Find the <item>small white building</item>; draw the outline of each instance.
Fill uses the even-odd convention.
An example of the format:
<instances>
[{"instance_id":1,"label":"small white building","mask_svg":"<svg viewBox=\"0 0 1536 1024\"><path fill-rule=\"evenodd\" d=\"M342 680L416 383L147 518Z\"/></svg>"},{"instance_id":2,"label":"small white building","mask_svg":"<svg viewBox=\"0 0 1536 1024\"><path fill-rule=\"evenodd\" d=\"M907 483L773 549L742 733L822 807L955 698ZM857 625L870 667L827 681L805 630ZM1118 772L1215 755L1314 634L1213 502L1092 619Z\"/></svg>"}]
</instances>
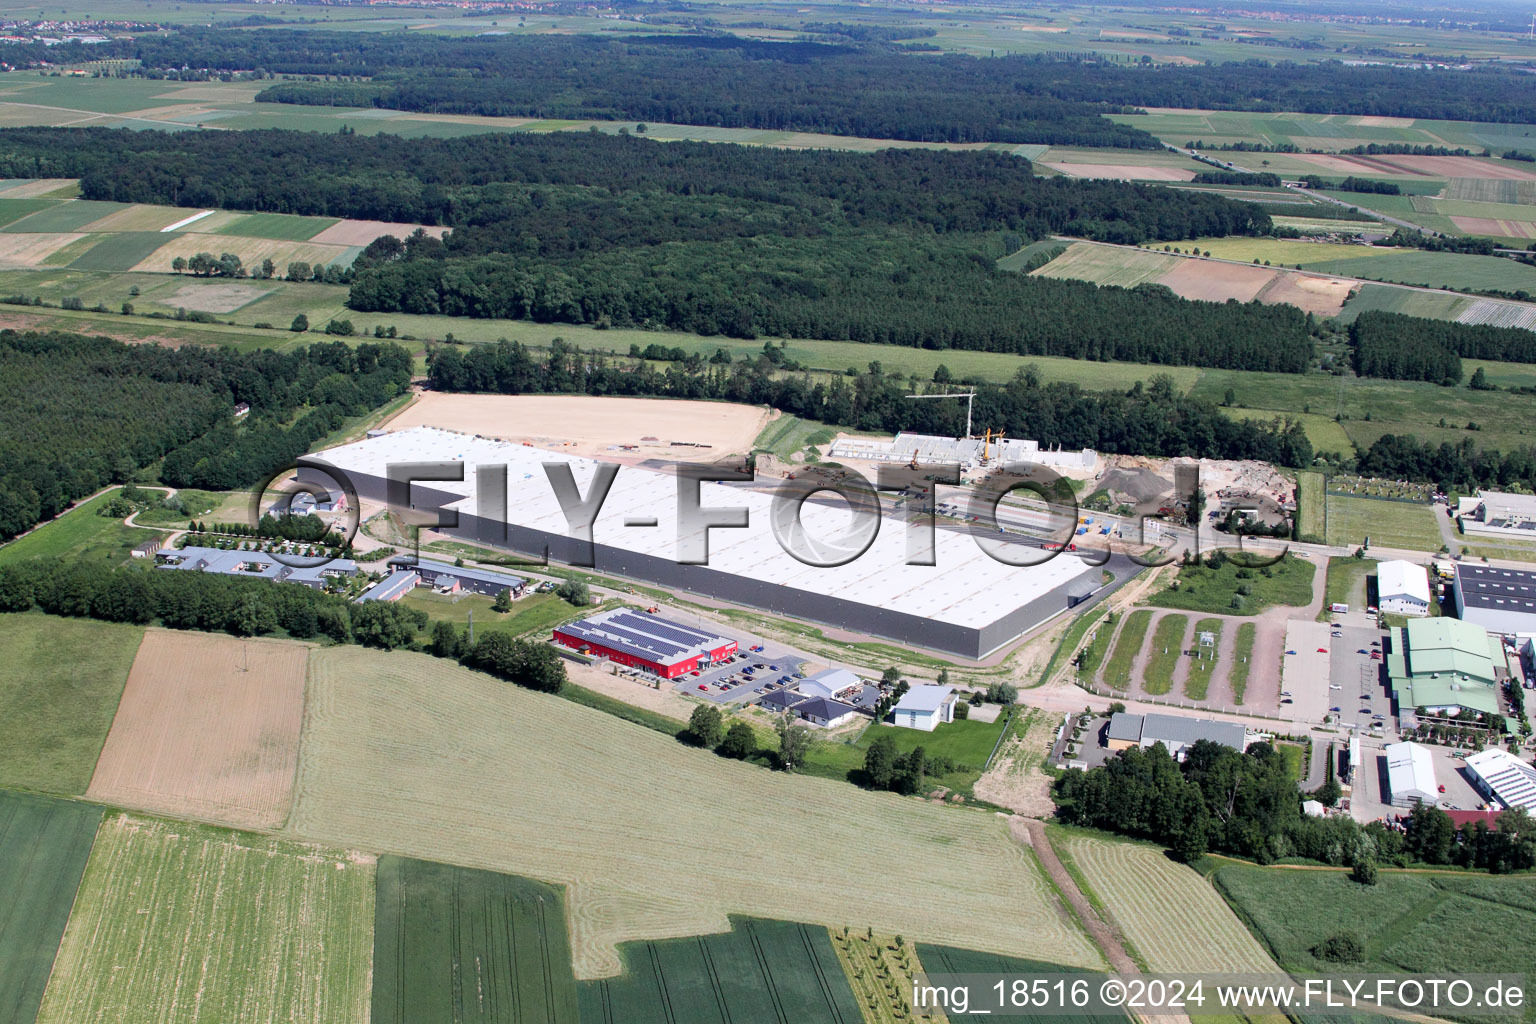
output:
<instances>
[{"instance_id":1,"label":"small white building","mask_svg":"<svg viewBox=\"0 0 1536 1024\"><path fill-rule=\"evenodd\" d=\"M1310 817L1324 817L1327 813L1327 809L1323 803L1314 799L1303 801L1302 808L1303 814Z\"/></svg>"},{"instance_id":2,"label":"small white building","mask_svg":"<svg viewBox=\"0 0 1536 1024\"><path fill-rule=\"evenodd\" d=\"M1416 803L1425 802L1433 804L1438 800L1438 788L1431 753L1426 747L1410 742L1402 742L1386 746L1385 753L1387 760L1390 804L1397 807L1410 807Z\"/></svg>"},{"instance_id":3,"label":"small white building","mask_svg":"<svg viewBox=\"0 0 1536 1024\"><path fill-rule=\"evenodd\" d=\"M954 687L947 685L920 685L910 689L893 708L894 725L926 731L933 731L937 725L954 721L954 709L957 699Z\"/></svg>"},{"instance_id":4,"label":"small white building","mask_svg":"<svg viewBox=\"0 0 1536 1024\"><path fill-rule=\"evenodd\" d=\"M817 697L829 699L835 698L840 694L851 689L862 689L863 683L854 673L845 669L830 668L814 674L801 681L798 686L798 691L808 697Z\"/></svg>"},{"instance_id":5,"label":"small white building","mask_svg":"<svg viewBox=\"0 0 1536 1024\"><path fill-rule=\"evenodd\" d=\"M1502 748L1491 747L1467 758L1465 764L1477 789L1490 803L1505 809L1521 807L1536 813L1536 768Z\"/></svg>"},{"instance_id":6,"label":"small white building","mask_svg":"<svg viewBox=\"0 0 1536 1024\"><path fill-rule=\"evenodd\" d=\"M1423 567L1405 560L1382 561L1377 569L1378 589L1378 608L1383 613L1411 616L1425 616L1429 614L1431 595L1427 573Z\"/></svg>"}]
</instances>

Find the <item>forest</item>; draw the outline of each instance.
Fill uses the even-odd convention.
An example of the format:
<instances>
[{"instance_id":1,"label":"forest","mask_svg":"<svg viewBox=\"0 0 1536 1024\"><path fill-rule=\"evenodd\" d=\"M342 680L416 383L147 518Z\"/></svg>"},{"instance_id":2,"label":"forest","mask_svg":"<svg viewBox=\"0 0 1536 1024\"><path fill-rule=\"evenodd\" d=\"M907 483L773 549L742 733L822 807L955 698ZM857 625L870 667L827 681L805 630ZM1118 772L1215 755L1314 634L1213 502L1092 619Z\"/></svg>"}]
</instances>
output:
<instances>
[{"instance_id":1,"label":"forest","mask_svg":"<svg viewBox=\"0 0 1536 1024\"><path fill-rule=\"evenodd\" d=\"M1363 377L1422 381L1449 386L1457 385L1463 377L1460 356L1438 340L1436 331L1416 331L1411 323L1406 330L1399 331L1395 325L1382 319L1413 320L1399 315L1368 312L1361 315L1349 328L1355 372Z\"/></svg>"},{"instance_id":2,"label":"forest","mask_svg":"<svg viewBox=\"0 0 1536 1024\"><path fill-rule=\"evenodd\" d=\"M924 381L886 372L878 360L845 375L780 374L767 352L753 360L720 365L697 360L659 370L649 363L588 353L557 339L548 355L540 358L521 344L505 342L471 347L436 345L428 352L429 381L434 390L509 394L566 393L712 399L767 405L798 416L856 430L892 433L904 430L957 436L965 431L965 412L959 403L909 402L903 396L923 389ZM1276 419L1269 422L1233 419L1211 404L1179 394L1167 376L1121 391L1086 391L1074 384L1045 382L1027 365L1006 385L966 380L967 389L976 391L974 423L1015 436L1037 438L1042 445L1152 455L1264 460L1298 468L1312 464L1313 450L1299 424Z\"/></svg>"},{"instance_id":3,"label":"forest","mask_svg":"<svg viewBox=\"0 0 1536 1024\"><path fill-rule=\"evenodd\" d=\"M1368 311L1360 314L1350 326L1351 342L1358 347L1369 346L1384 360L1383 368L1391 370L1392 348L1400 346L1407 352L1438 348L1451 355L1469 359L1527 363L1536 363L1536 333L1520 328L1467 324L1422 318L1382 311ZM1395 377L1400 375L1391 371L1366 374L1372 376ZM1410 374L1407 379L1437 379Z\"/></svg>"},{"instance_id":4,"label":"forest","mask_svg":"<svg viewBox=\"0 0 1536 1024\"><path fill-rule=\"evenodd\" d=\"M410 355L397 345L321 343L284 354L261 349L247 353L191 346L175 349L60 333L22 333L0 330L0 538L9 538L106 485L129 480L138 470L163 458L162 479L176 486L218 488L254 484L266 473L280 469L345 417L373 408L397 394L410 378ZM244 401L252 411L236 426L233 408Z\"/></svg>"},{"instance_id":5,"label":"forest","mask_svg":"<svg viewBox=\"0 0 1536 1024\"><path fill-rule=\"evenodd\" d=\"M1505 452L1489 448L1478 448L1470 437L1456 444L1420 441L1416 436L1387 434L1382 436L1357 458L1357 471L1361 474L1386 478L1434 482L1441 490L1469 492L1479 487L1513 490L1529 490L1536 485L1536 446L1521 446Z\"/></svg>"},{"instance_id":6,"label":"forest","mask_svg":"<svg viewBox=\"0 0 1536 1024\"><path fill-rule=\"evenodd\" d=\"M1266 231L1271 219L1251 206L1206 193L1112 182L1035 178L1027 161L1003 154L894 150L871 154L765 149L713 143L658 143L595 133L537 135L493 134L442 140L284 132L128 133L105 130L16 129L0 132L0 174L79 177L87 198L441 223L455 227L444 242L425 235L371 244L355 262L349 303L354 309L670 329L747 338L766 335L1291 372L1309 367L1313 348L1308 319L1292 307L1186 301L1161 288L1129 292L997 271L994 261L1034 239L1058 232L1120 243Z\"/></svg>"}]
</instances>

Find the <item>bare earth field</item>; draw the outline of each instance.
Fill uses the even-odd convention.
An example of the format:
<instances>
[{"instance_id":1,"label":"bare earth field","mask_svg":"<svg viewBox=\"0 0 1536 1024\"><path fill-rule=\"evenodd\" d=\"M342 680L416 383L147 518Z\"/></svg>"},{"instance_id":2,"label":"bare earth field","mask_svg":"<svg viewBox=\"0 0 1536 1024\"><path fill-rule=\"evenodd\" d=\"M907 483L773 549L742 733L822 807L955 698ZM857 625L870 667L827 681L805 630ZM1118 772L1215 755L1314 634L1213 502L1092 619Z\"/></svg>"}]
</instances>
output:
<instances>
[{"instance_id":1,"label":"bare earth field","mask_svg":"<svg viewBox=\"0 0 1536 1024\"><path fill-rule=\"evenodd\" d=\"M1195 171L1174 167L1124 164L1113 164L1046 162L1042 164L1066 175L1083 178L1147 181L1191 181L1195 176Z\"/></svg>"},{"instance_id":2,"label":"bare earth field","mask_svg":"<svg viewBox=\"0 0 1536 1024\"><path fill-rule=\"evenodd\" d=\"M76 179L50 178L34 180L23 184L14 185L0 192L0 197L9 198L30 198L44 196L49 194L73 183Z\"/></svg>"},{"instance_id":3,"label":"bare earth field","mask_svg":"<svg viewBox=\"0 0 1536 1024\"><path fill-rule=\"evenodd\" d=\"M1277 272L1269 268L1191 259L1182 261L1180 265L1157 280L1157 284L1162 284L1184 298L1211 301L1225 301L1233 298L1241 302L1251 301L1274 280Z\"/></svg>"},{"instance_id":4,"label":"bare earth field","mask_svg":"<svg viewBox=\"0 0 1536 1024\"><path fill-rule=\"evenodd\" d=\"M1508 238L1536 238L1536 223L1529 221L1520 221L1480 217L1452 216L1451 220L1458 229L1469 234Z\"/></svg>"},{"instance_id":5,"label":"bare earth field","mask_svg":"<svg viewBox=\"0 0 1536 1024\"><path fill-rule=\"evenodd\" d=\"M1282 272L1257 295L1259 301L1272 304L1281 303L1295 306L1307 312L1328 316L1338 315L1352 289L1357 288L1361 282L1345 278L1322 277L1295 272Z\"/></svg>"},{"instance_id":6,"label":"bare earth field","mask_svg":"<svg viewBox=\"0 0 1536 1024\"><path fill-rule=\"evenodd\" d=\"M311 242L346 246L365 245L384 235L392 235L403 240L419 228L428 234L441 238L449 229L441 226L425 226L414 224L364 220L344 220L327 228L312 238Z\"/></svg>"},{"instance_id":7,"label":"bare earth field","mask_svg":"<svg viewBox=\"0 0 1536 1024\"><path fill-rule=\"evenodd\" d=\"M277 641L242 640L226 636L153 629L146 632L88 792L89 798L104 803L259 828L280 827L289 810L303 716L307 646Z\"/></svg>"},{"instance_id":8,"label":"bare earth field","mask_svg":"<svg viewBox=\"0 0 1536 1024\"><path fill-rule=\"evenodd\" d=\"M30 268L40 266L49 255L86 236L76 233L10 233L0 235L0 265Z\"/></svg>"},{"instance_id":9,"label":"bare earth field","mask_svg":"<svg viewBox=\"0 0 1536 1024\"><path fill-rule=\"evenodd\" d=\"M530 692L429 656L349 647L315 651L310 658L310 690L292 834L327 845L420 857L566 884L576 975L587 980L621 972L615 943L727 931L731 913L904 934L907 938L1076 965L1095 965L1100 959L1081 931L1067 922L1045 877L999 816L859 790L830 780L782 774L730 760L556 697ZM785 879L789 864L814 865Z\"/></svg>"},{"instance_id":10,"label":"bare earth field","mask_svg":"<svg viewBox=\"0 0 1536 1024\"><path fill-rule=\"evenodd\" d=\"M765 408L730 403L653 399L580 396L523 396L467 395L426 392L383 426L394 429L428 426L510 440L573 448L581 454L600 454L619 444L637 445L640 454L667 453L677 458L703 451L710 457L747 452L773 414ZM688 447L674 447L671 442L685 442Z\"/></svg>"}]
</instances>

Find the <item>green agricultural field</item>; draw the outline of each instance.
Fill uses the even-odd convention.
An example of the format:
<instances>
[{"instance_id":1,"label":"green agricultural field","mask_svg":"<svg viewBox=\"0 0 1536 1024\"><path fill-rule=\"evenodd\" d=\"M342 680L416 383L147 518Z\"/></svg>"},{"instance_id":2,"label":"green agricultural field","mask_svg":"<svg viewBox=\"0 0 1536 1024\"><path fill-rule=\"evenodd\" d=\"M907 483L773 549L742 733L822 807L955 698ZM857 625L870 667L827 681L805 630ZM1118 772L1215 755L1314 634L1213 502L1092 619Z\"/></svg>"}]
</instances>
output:
<instances>
[{"instance_id":1,"label":"green agricultural field","mask_svg":"<svg viewBox=\"0 0 1536 1024\"><path fill-rule=\"evenodd\" d=\"M42 198L0 198L0 228L30 215L52 207L57 203L53 200Z\"/></svg>"},{"instance_id":2,"label":"green agricultural field","mask_svg":"<svg viewBox=\"0 0 1536 1024\"><path fill-rule=\"evenodd\" d=\"M1527 933L1536 923L1529 879L1447 874L1411 874L1383 871L1375 885L1363 886L1351 881L1346 871L1302 871L1231 864L1220 867L1212 877L1218 889L1287 971L1334 972L1340 967L1317 958L1311 951L1325 939L1349 931L1364 940L1366 959L1347 968L1362 973L1417 972L1450 975L1477 973L1528 973L1530 954L1520 943L1508 943L1507 936ZM1534 1011L1528 1006L1523 1017L1531 1019Z\"/></svg>"},{"instance_id":3,"label":"green agricultural field","mask_svg":"<svg viewBox=\"0 0 1536 1024\"><path fill-rule=\"evenodd\" d=\"M1368 536L1373 547L1403 548L1429 552L1438 552L1443 543L1436 521L1436 507L1423 504L1328 495L1328 544L1353 546L1361 545Z\"/></svg>"},{"instance_id":4,"label":"green agricultural field","mask_svg":"<svg viewBox=\"0 0 1536 1024\"><path fill-rule=\"evenodd\" d=\"M1180 567L1176 585L1153 596L1148 602L1157 606L1219 614L1253 615L1273 605L1304 606L1311 600L1315 566L1308 560L1286 555L1276 564L1262 568L1244 569L1228 558L1215 570L1204 564Z\"/></svg>"},{"instance_id":5,"label":"green agricultural field","mask_svg":"<svg viewBox=\"0 0 1536 1024\"><path fill-rule=\"evenodd\" d=\"M49 202L46 208L5 225L3 230L8 233L41 233L74 232L98 219L126 208L126 204L112 202L85 200L59 200Z\"/></svg>"},{"instance_id":6,"label":"green agricultural field","mask_svg":"<svg viewBox=\"0 0 1536 1024\"><path fill-rule=\"evenodd\" d=\"M1246 622L1239 625L1236 637L1236 645L1234 651L1234 660L1229 670L1228 680L1234 695L1235 702L1239 705L1243 703L1247 682L1250 675L1252 654L1256 638L1256 623Z\"/></svg>"},{"instance_id":7,"label":"green agricultural field","mask_svg":"<svg viewBox=\"0 0 1536 1024\"><path fill-rule=\"evenodd\" d=\"M789 414L783 414L767 424L754 441L753 449L767 451L784 460L809 446L821 447L830 443L835 436L835 431L818 421L805 419Z\"/></svg>"},{"instance_id":8,"label":"green agricultural field","mask_svg":"<svg viewBox=\"0 0 1536 1024\"><path fill-rule=\"evenodd\" d=\"M743 1021L795 1024L858 1024L864 1018L825 927L751 918L734 918L729 933L622 945L621 952L626 968L622 977L580 983L581 1024L730 1024Z\"/></svg>"},{"instance_id":9,"label":"green agricultural field","mask_svg":"<svg viewBox=\"0 0 1536 1024\"><path fill-rule=\"evenodd\" d=\"M1347 604L1353 609L1364 609L1367 605L1367 577L1375 573L1379 561L1369 558L1332 558L1328 561L1325 583L1325 597L1316 621L1329 621L1332 615L1329 609L1332 604L1338 603Z\"/></svg>"},{"instance_id":10,"label":"green agricultural field","mask_svg":"<svg viewBox=\"0 0 1536 1024\"><path fill-rule=\"evenodd\" d=\"M1202 700L1206 697L1212 675L1218 664L1218 655L1225 620L1218 618L1204 618L1196 621L1191 639L1192 646L1197 652L1197 656L1191 660L1184 688L1185 695L1192 700ZM1199 636L1205 632L1214 634L1214 647L1200 647Z\"/></svg>"},{"instance_id":11,"label":"green agricultural field","mask_svg":"<svg viewBox=\"0 0 1536 1024\"><path fill-rule=\"evenodd\" d=\"M989 975L995 977L1013 977L1048 974L1076 973L1074 968L978 951L924 943L920 943L915 950L925 969L934 973ZM1107 1013L1100 1015L1074 1015L1074 1019L1084 1024L1123 1024L1126 1019L1122 1014ZM1034 1024L1046 1024L1062 1019L1051 1014L1037 1015L1019 1013L1009 1015L1007 1019ZM961 1019L956 1015L951 1020Z\"/></svg>"},{"instance_id":12,"label":"green agricultural field","mask_svg":"<svg viewBox=\"0 0 1536 1024\"><path fill-rule=\"evenodd\" d=\"M253 1020L327 1024L368 1020L370 963L374 928L374 867L369 857L269 837L119 814L102 822L38 1018L39 1024L75 1024L90 1020L132 1024L190 1024L194 1022Z\"/></svg>"},{"instance_id":13,"label":"green agricultural field","mask_svg":"<svg viewBox=\"0 0 1536 1024\"><path fill-rule=\"evenodd\" d=\"M1103 674L1103 680L1107 684L1118 689L1127 689L1131 680L1131 672L1136 657L1141 648L1151 621L1151 612L1142 609L1133 612L1125 619Z\"/></svg>"},{"instance_id":14,"label":"green agricultural field","mask_svg":"<svg viewBox=\"0 0 1536 1024\"><path fill-rule=\"evenodd\" d=\"M1298 532L1301 538L1321 540L1326 536L1326 475L1318 472L1303 472L1298 474Z\"/></svg>"},{"instance_id":15,"label":"green agricultural field","mask_svg":"<svg viewBox=\"0 0 1536 1024\"><path fill-rule=\"evenodd\" d=\"M161 232L121 232L102 235L97 243L69 265L75 270L119 272L130 270L141 261L147 258L170 240L171 236Z\"/></svg>"},{"instance_id":16,"label":"green agricultural field","mask_svg":"<svg viewBox=\"0 0 1536 1024\"><path fill-rule=\"evenodd\" d=\"M1454 320L1476 300L1472 297L1441 292L1430 292L1368 283L1361 286L1354 297L1348 300L1337 318L1341 322L1348 323L1364 311L1384 311L1435 319Z\"/></svg>"},{"instance_id":17,"label":"green agricultural field","mask_svg":"<svg viewBox=\"0 0 1536 1024\"><path fill-rule=\"evenodd\" d=\"M31 1024L35 1020L103 812L95 806L0 791L0 1024Z\"/></svg>"},{"instance_id":18,"label":"green agricultural field","mask_svg":"<svg viewBox=\"0 0 1536 1024\"><path fill-rule=\"evenodd\" d=\"M372 1024L456 1024L467 1019L492 1024L579 1024L577 998L561 889L520 877L389 856L378 861L373 964Z\"/></svg>"},{"instance_id":19,"label":"green agricultural field","mask_svg":"<svg viewBox=\"0 0 1536 1024\"><path fill-rule=\"evenodd\" d=\"M255 213L238 216L230 222L216 229L213 234L263 238L281 240L306 241L333 225L340 222L337 218L317 217L270 213Z\"/></svg>"},{"instance_id":20,"label":"green agricultural field","mask_svg":"<svg viewBox=\"0 0 1536 1024\"><path fill-rule=\"evenodd\" d=\"M1159 620L1151 638L1143 680L1143 687L1148 694L1164 695L1170 692L1174 674L1182 656L1183 640L1188 627L1188 617L1183 615L1166 615Z\"/></svg>"},{"instance_id":21,"label":"green agricultural field","mask_svg":"<svg viewBox=\"0 0 1536 1024\"><path fill-rule=\"evenodd\" d=\"M0 614L0 651L5 651L6 671L0 674L0 752L0 786L77 796L87 789L144 631L141 627L35 614Z\"/></svg>"},{"instance_id":22,"label":"green agricultural field","mask_svg":"<svg viewBox=\"0 0 1536 1024\"><path fill-rule=\"evenodd\" d=\"M112 490L74 508L27 534L0 547L0 565L41 557L62 557L78 563L89 563L101 566L116 565L128 559L133 548L164 534L127 526L119 519L99 515L100 511L120 490Z\"/></svg>"}]
</instances>

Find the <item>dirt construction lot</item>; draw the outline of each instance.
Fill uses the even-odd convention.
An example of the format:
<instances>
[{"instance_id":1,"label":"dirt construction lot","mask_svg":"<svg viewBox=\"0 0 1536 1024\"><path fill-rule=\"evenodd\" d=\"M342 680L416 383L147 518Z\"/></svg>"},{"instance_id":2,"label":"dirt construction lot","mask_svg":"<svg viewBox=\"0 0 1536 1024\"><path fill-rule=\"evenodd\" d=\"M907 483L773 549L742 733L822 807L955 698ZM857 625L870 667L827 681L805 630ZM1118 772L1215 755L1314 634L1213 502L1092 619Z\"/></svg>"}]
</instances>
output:
<instances>
[{"instance_id":1,"label":"dirt construction lot","mask_svg":"<svg viewBox=\"0 0 1536 1024\"><path fill-rule=\"evenodd\" d=\"M710 459L747 452L771 416L769 409L729 403L657 399L575 396L513 396L448 394L427 392L385 424L392 430L426 426L574 450L577 454L617 454L616 445L637 445L631 454Z\"/></svg>"},{"instance_id":2,"label":"dirt construction lot","mask_svg":"<svg viewBox=\"0 0 1536 1024\"><path fill-rule=\"evenodd\" d=\"M287 816L298 757L308 648L297 644L152 629L146 632L87 794L90 799L110 804L249 827L268 828L280 826Z\"/></svg>"},{"instance_id":3,"label":"dirt construction lot","mask_svg":"<svg viewBox=\"0 0 1536 1024\"><path fill-rule=\"evenodd\" d=\"M297 798L288 829L300 838L348 848L394 852L568 885L574 966L579 979L620 973L616 942L724 932L733 913L901 934L908 938L1088 967L1100 959L1081 932L1063 919L1052 889L1027 850L1012 838L1003 819L732 761L560 698L531 692L425 655L347 647L314 651ZM774 876L788 864L816 865L786 885ZM878 880L871 875L870 857L879 857Z\"/></svg>"}]
</instances>

